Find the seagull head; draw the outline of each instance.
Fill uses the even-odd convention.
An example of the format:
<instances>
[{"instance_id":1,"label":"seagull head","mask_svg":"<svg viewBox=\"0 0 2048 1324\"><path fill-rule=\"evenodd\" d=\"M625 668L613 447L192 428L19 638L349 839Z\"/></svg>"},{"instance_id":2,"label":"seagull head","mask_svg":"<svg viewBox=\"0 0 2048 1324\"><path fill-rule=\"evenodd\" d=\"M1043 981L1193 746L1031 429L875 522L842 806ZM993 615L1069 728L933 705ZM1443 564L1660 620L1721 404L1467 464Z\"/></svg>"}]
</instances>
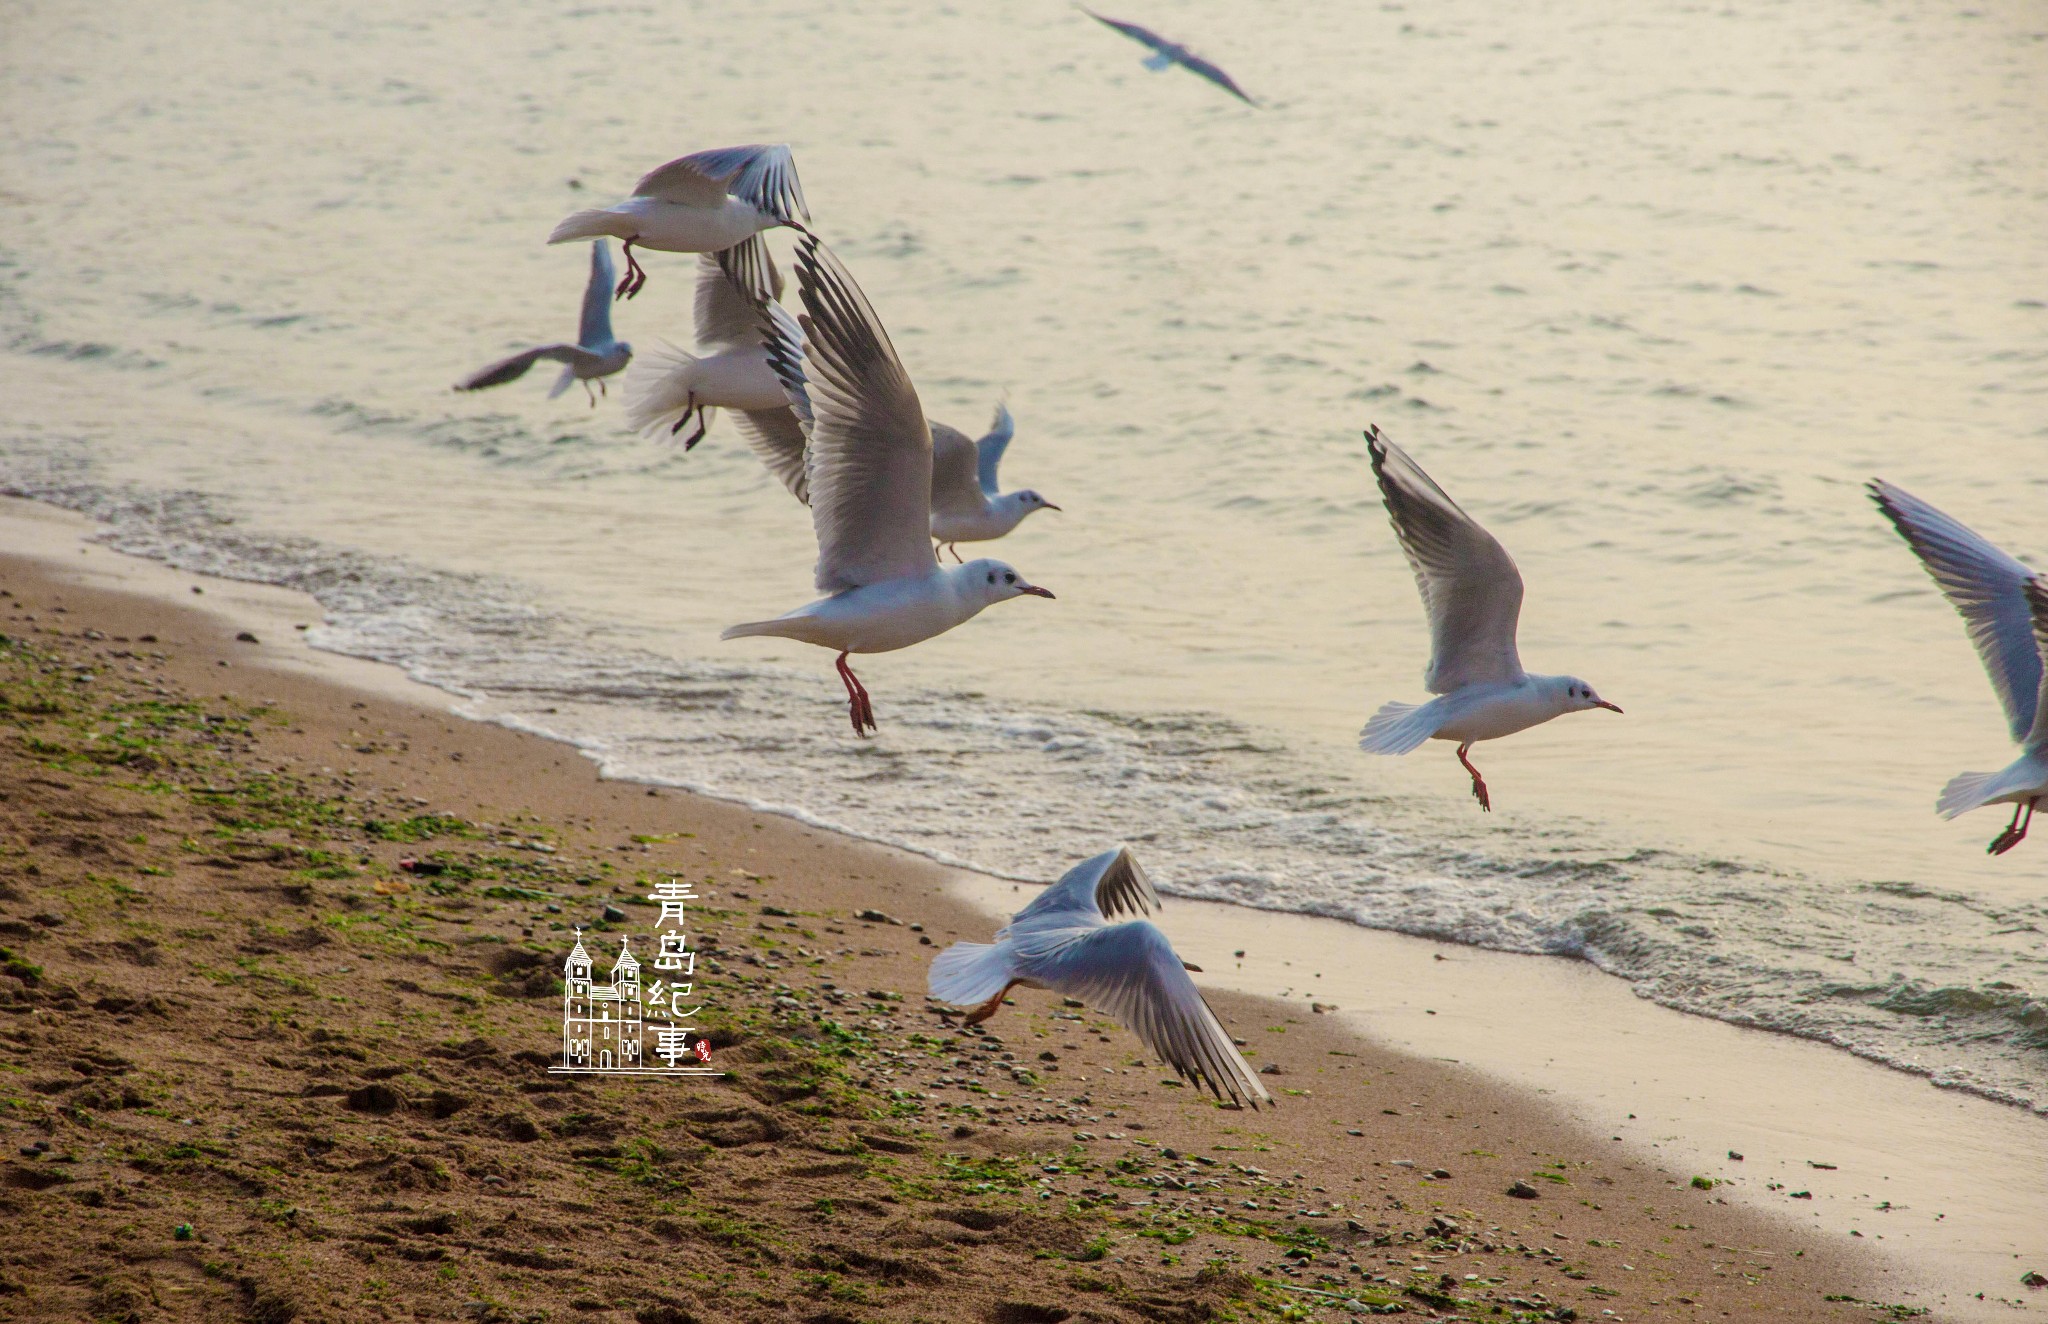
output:
<instances>
[{"instance_id":1,"label":"seagull head","mask_svg":"<svg viewBox=\"0 0 2048 1324\"><path fill-rule=\"evenodd\" d=\"M1046 499L1034 490L1027 489L1008 494L1000 499L1017 508L1019 520L1040 509L1059 511L1060 507Z\"/></svg>"},{"instance_id":2,"label":"seagull head","mask_svg":"<svg viewBox=\"0 0 2048 1324\"><path fill-rule=\"evenodd\" d=\"M983 558L975 560L955 569L954 573L966 581L970 588L980 592L985 602L990 604L1023 595L1029 595L1051 599L1055 596L1051 591L1031 584L1012 567L1001 561Z\"/></svg>"},{"instance_id":3,"label":"seagull head","mask_svg":"<svg viewBox=\"0 0 2048 1324\"><path fill-rule=\"evenodd\" d=\"M1565 706L1564 711L1570 712L1594 709L1603 709L1619 714L1623 711L1620 707L1599 697L1588 683L1575 677L1560 677Z\"/></svg>"}]
</instances>

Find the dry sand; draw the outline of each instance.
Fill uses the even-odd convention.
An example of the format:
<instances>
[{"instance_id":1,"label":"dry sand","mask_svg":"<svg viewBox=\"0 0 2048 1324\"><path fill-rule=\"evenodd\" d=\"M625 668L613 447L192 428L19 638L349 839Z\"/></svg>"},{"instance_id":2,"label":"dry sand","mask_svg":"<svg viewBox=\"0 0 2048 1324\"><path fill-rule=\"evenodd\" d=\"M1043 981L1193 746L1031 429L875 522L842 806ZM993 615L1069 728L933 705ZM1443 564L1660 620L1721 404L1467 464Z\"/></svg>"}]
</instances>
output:
<instances>
[{"instance_id":1,"label":"dry sand","mask_svg":"<svg viewBox=\"0 0 2048 1324\"><path fill-rule=\"evenodd\" d=\"M1870 1319L1910 1295L1875 1249L1767 1218L1473 1070L1387 1049L1298 1004L1222 992L1212 998L1282 1102L1269 1112L1228 1111L1165 1079L1134 1039L1089 1012L1026 990L978 1035L920 997L933 944L990 929L934 863L702 797L602 781L574 751L381 693L344 689L287 659L290 633L239 643L229 622L181 604L80 586L40 562L0 557L4 743L0 751L1 1138L5 1143L0 1315L16 1318L783 1320L1330 1318L1370 1309L1429 1318ZM687 877L698 890L717 1080L550 1077L561 1009L554 976L578 922L603 949L656 877ZM409 856L446 866L431 879L400 868Z\"/></svg>"}]
</instances>

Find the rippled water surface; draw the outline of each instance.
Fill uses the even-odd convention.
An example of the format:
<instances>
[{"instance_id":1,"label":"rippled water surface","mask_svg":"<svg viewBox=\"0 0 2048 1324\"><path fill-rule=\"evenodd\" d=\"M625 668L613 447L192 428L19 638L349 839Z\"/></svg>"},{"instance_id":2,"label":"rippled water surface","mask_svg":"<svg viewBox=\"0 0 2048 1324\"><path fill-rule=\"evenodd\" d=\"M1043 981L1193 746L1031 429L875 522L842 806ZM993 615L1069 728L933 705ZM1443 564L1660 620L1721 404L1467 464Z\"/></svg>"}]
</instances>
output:
<instances>
[{"instance_id":1,"label":"rippled water surface","mask_svg":"<svg viewBox=\"0 0 2048 1324\"><path fill-rule=\"evenodd\" d=\"M1253 112L1059 5L247 5L110 3L0 9L0 484L109 517L126 548L313 590L331 613L320 637L477 696L478 710L582 742L617 771L703 787L1002 872L1041 878L1113 838L1135 839L1176 890L1597 962L1670 1004L1814 1035L1996 1096L2048 1107L2048 840L1990 862L1991 810L1944 826L1930 806L1951 773L2007 761L2003 723L1957 622L1858 489L1880 472L2048 565L2047 16L2030 4L1255 5L1155 0L1128 12L1215 56L1268 105ZM1005 474L1066 507L1030 520L1000 551L1061 597L1006 604L940 641L866 663L884 731L854 744L825 654L716 632L808 598L809 523L723 425L687 456L626 434L616 402L545 401L544 377L468 398L446 384L493 355L572 330L584 254L539 243L554 220L684 150L756 139L793 142L819 229L863 280L935 416L972 429L1004 397L1020 421ZM1447 747L1368 761L1351 740L1379 701L1417 697L1426 641L1412 584L1372 492L1358 431L1378 421L1516 553L1529 585L1522 649L1532 667L1580 673L1629 711L1573 717L1481 751L1499 812L1478 815ZM628 340L688 339L692 260L654 254L647 292L617 315Z\"/></svg>"}]
</instances>

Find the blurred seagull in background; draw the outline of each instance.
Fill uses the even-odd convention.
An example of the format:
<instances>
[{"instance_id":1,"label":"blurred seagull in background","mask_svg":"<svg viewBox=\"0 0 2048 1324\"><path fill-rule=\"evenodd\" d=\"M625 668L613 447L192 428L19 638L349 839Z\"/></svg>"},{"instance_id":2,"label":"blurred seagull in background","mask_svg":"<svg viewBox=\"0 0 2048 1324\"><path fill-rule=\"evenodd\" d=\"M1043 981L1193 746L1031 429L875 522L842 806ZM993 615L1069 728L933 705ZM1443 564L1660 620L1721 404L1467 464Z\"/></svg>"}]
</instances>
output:
<instances>
[{"instance_id":1,"label":"blurred seagull in background","mask_svg":"<svg viewBox=\"0 0 2048 1324\"><path fill-rule=\"evenodd\" d=\"M1404 755L1431 738L1458 742L1457 757L1472 778L1472 792L1483 810L1490 811L1490 797L1482 776L1466 756L1472 744L1513 734L1570 712L1598 709L1622 712L1577 677L1527 674L1520 664L1515 636L1524 587L1516 565L1501 545L1469 516L1401 449L1383 438L1375 425L1366 434L1371 460L1397 537L1412 566L1429 621L1434 652L1425 672L1425 687L1440 697L1421 705L1389 702L1376 712L1361 732L1360 748L1375 754Z\"/></svg>"},{"instance_id":2,"label":"blurred seagull in background","mask_svg":"<svg viewBox=\"0 0 2048 1324\"><path fill-rule=\"evenodd\" d=\"M584 294L578 342L553 344L529 349L487 366L457 382L454 390L471 391L502 385L522 377L539 359L559 361L565 365L547 398L558 398L574 381L583 380L594 409L597 397L588 384L595 379L601 391L604 387L603 379L624 369L634 354L629 344L614 339L609 315L614 267L607 242L601 238L592 245L590 277Z\"/></svg>"},{"instance_id":3,"label":"blurred seagull in background","mask_svg":"<svg viewBox=\"0 0 2048 1324\"><path fill-rule=\"evenodd\" d=\"M1024 595L1053 598L1002 562L984 559L947 569L938 566L929 536L932 474L931 432L914 389L879 319L853 279L815 236L806 231L798 242L797 275L802 305L802 361L794 364L783 339L770 337L769 355L801 420L808 424L807 482L819 553L814 582L827 596L774 619L732 625L720 637L779 636L837 650L836 666L848 695L850 719L858 736L876 728L869 694L847 664L848 654L899 650L953 629L993 603Z\"/></svg>"},{"instance_id":4,"label":"blurred seagull in background","mask_svg":"<svg viewBox=\"0 0 2048 1324\"><path fill-rule=\"evenodd\" d=\"M1036 898L996 933L994 944L956 942L936 957L929 974L929 993L943 1002L974 1006L965 1023L976 1025L995 1015L1009 989L1017 985L1048 990L1096 1006L1135 1034L1179 1075L1241 1105L1272 1101L1186 972L1200 969L1179 959L1162 930L1143 917L1160 908L1160 899L1128 848L1118 848L1082 862ZM1113 924L1109 921L1122 913L1140 917Z\"/></svg>"},{"instance_id":5,"label":"blurred seagull in background","mask_svg":"<svg viewBox=\"0 0 2048 1324\"><path fill-rule=\"evenodd\" d=\"M1257 102L1242 89L1231 76L1214 63L1195 54L1182 45L1167 39L1141 25L1104 16L1082 5L1076 5L1082 12L1099 22L1151 49L1154 53L1143 61L1146 67L1156 72L1177 64L1217 85L1249 105L1257 106Z\"/></svg>"},{"instance_id":6,"label":"blurred seagull in background","mask_svg":"<svg viewBox=\"0 0 2048 1324\"><path fill-rule=\"evenodd\" d=\"M1961 615L2005 713L2011 737L2023 747L2020 757L1996 773L1962 773L1946 784L1936 809L1946 819L1992 803L2014 803L2013 821L1988 844L1988 854L2002 855L2024 840L2036 806L2048 793L2048 669L2048 577L2039 576L1966 526L1931 505L1880 479L1868 484L1869 494L1920 560L1943 594Z\"/></svg>"},{"instance_id":7,"label":"blurred seagull in background","mask_svg":"<svg viewBox=\"0 0 2048 1324\"><path fill-rule=\"evenodd\" d=\"M667 344L645 353L624 382L628 423L642 434L675 436L694 423L683 443L686 452L705 436L717 408L734 409L740 432L766 466L800 501L809 500L805 463L806 436L763 346L764 324L773 324L800 346L801 332L793 317L776 302L758 303L746 292L758 283L779 299L783 282L758 234L724 254L700 256L694 311L696 354ZM736 282L728 268L746 273Z\"/></svg>"},{"instance_id":8,"label":"blurred seagull in background","mask_svg":"<svg viewBox=\"0 0 2048 1324\"><path fill-rule=\"evenodd\" d=\"M1061 510L1032 489L1003 494L1000 489L998 471L1002 457L1014 435L1014 421L1006 407L998 404L989 432L976 441L944 423L931 423L934 456L931 537L960 560L953 543L999 539L1010 532L1026 517L1039 509Z\"/></svg>"},{"instance_id":9,"label":"blurred seagull in background","mask_svg":"<svg viewBox=\"0 0 2048 1324\"><path fill-rule=\"evenodd\" d=\"M671 252L719 253L766 229L810 220L790 148L785 144L711 149L668 162L643 176L629 199L609 207L577 211L557 224L547 241L551 244L600 235L623 239L628 271L617 287L617 297L632 298L644 284L647 276L632 253L635 246ZM774 296L763 287L753 290L765 302Z\"/></svg>"}]
</instances>

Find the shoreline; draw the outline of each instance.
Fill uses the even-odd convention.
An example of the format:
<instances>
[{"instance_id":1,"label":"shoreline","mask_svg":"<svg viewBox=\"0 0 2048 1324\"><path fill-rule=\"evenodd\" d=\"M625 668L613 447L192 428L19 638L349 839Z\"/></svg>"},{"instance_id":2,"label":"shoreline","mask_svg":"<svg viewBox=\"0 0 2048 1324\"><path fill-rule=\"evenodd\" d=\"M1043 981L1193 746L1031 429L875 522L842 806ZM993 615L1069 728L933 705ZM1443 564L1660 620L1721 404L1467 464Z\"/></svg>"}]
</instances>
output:
<instances>
[{"instance_id":1,"label":"shoreline","mask_svg":"<svg viewBox=\"0 0 2048 1324\"><path fill-rule=\"evenodd\" d=\"M1819 1071L1838 1078L1840 1066L1871 1074L1855 1084L1865 1090L1880 1076L1950 1106L1959 1096L1939 1093L1925 1081L1856 1060L1837 1049L1688 1016L1636 1000L1620 982L1592 970L1549 961L1539 974L1534 958L1504 956L1472 948L1456 948L1453 961L1438 956L1446 945L1342 925L1337 921L1262 912L1173 898L1163 922L1192 955L1225 941L1230 935L1258 931L1260 938L1243 940L1250 957L1247 969L1237 969L1229 958L1201 961L1211 972L1206 986L1213 990L1217 984L1263 995L1252 1003L1225 994L1224 1000L1248 1023L1279 1014L1326 1037L1364 1035L1366 1048L1407 1059L1414 1070L1446 1071L1426 1058L1443 1043L1414 1033L1422 1026L1418 999L1431 1002L1424 1016L1441 1007L1459 1014L1432 1017L1428 1029L1435 1035L1461 1026L1460 1052L1473 1053L1457 1071L1446 1073L1463 1087L1498 1096L1520 1113L1562 1114L1589 1137L1614 1125L1615 1095L1624 1079L1615 1073L1648 1043L1667 1035L1665 1058L1685 1059L1691 1051L1684 1042L1700 1033L1723 1036L1729 1052L1784 1057L1756 1041L1797 1045L1789 1059L1773 1068L1785 1074L1774 1083L1768 1073L1749 1075L1734 1083L1735 1093L1767 1087L1785 1093L1783 1081ZM262 665L297 672L306 683L368 689L386 702L409 704L433 714L456 710L458 697L404 680L388 667L316 652L295 639L290 618L312 610L299 595L265 587L205 579L95 547L77 561L55 554L92 526L81 517L52 515L37 520L41 542L33 551L50 575L75 582L82 571L94 592L139 593L170 611L200 611L235 622L261 620L257 628L293 642L293 648L262 648ZM2018 1296L2021 1264L2007 1257L2007 1282L1975 1281L1990 1277L1989 1257L2012 1254L2010 1248L1984 1250L1969 1266L1946 1265L1947 1272L1932 1272L1929 1260L1953 1254L1953 1248L1972 1240L1995 1240L2015 1211L2001 1207L1991 1221L1968 1219L1971 1210L1958 1208L1942 1220L1951 1236L1939 1246L1886 1246L1883 1260L1863 1246L1836 1253L1855 1254L1856 1263L1835 1270L1860 1285L1883 1281L1890 1300L1907 1293L1901 1282L1914 1281L1910 1302L1934 1305L1943 1318L1969 1318L1978 1313L1993 1313L1991 1303L1964 1299L1968 1292ZM1551 1014L1540 1010L1576 980L1575 1010L1605 1018L1602 1025L1613 1026L1618 1010L1631 1003L1643 1015L1627 1029L1637 1039L1633 1047L1591 1062L1557 1065L1555 1057L1526 1051L1520 1063L1487 1062L1475 1052L1489 1036L1486 1029L1506 1009L1521 1008L1525 1018L1515 1039L1525 1049L1537 1046L1524 1035ZM1695 1069L1692 1083L1665 1070L1645 1082L1631 1080L1631 1099L1649 1098L1651 1103L1637 1105L1644 1118L1623 1143L1631 1160L1650 1162L1682 1176L1685 1168L1699 1173L1704 1157L1720 1143L1703 1135L1658 1135L1657 1125L1677 1125L1692 1133L1709 1128L1716 1104L1675 1111L1699 1079ZM973 905L984 915L1000 913L1004 894L1019 885L945 866L906 853L786 819L782 832L836 838L835 853L889 860L894 871L946 888L950 897ZM1261 954L1284 949L1327 971L1350 970L1355 982L1330 981L1316 990L1340 1005L1335 1016L1314 1016L1300 998L1272 997L1282 972ZM1937 1195L1972 1186L1996 1187L2005 1179L2024 1187L2027 1169L2008 1160L2003 1167L1985 1167L1981 1156L1965 1155L1959 1168L1955 1156L1924 1150L1904 1162L1949 1171L1962 1186L1936 1190ZM1738 1181L1730 1190L1748 1218L1763 1210L1766 1220L1753 1227L1797 1244L1802 1256L1819 1247L1781 1211L1768 1211L1749 1181ZM1836 1216L1854 1196L1818 1192L1810 1212L1840 1245L1843 1219ZM691 803L696 811L743 818L761 811L692 794L662 792ZM1794 1128L1773 1139L1780 1158L1831 1133ZM2028 1124L2032 1121L2011 1108L1972 1098L1965 1103L1990 1112L1965 1119L1980 1134L1991 1112ZM1399 966L1412 981L1404 995L1366 972L1375 963ZM19 518L0 519L0 548L13 553L22 541ZM1582 1076L1587 1065L1597 1068L1596 1088L1559 1091L1564 1076ZM1374 961L1334 952L1334 939L1368 945ZM1455 978L1429 987L1422 976L1451 965L1465 966ZM476 723L477 730L496 730L504 739L540 741L544 737L516 734L503 725ZM1770 1142L1753 1141L1760 1165L1771 1160ZM204 583L204 595L189 596L190 585ZM973 926L961 920L955 927L973 937ZM1812 1120L1827 1120L1810 1107L1801 1109ZM1484 978L1471 978L1472 968L1486 966ZM1545 991L1540 997L1528 996L1531 983ZM1907 1113L1922 1123L1928 1109ZM2048 1153L2048 1145L2036 1144L2035 1157ZM1843 1132L1834 1138L1847 1144L1853 1137ZM1545 1100L1540 1096L1561 1092L1564 1097ZM1867 1125L1869 1118L1858 1117L1855 1126ZM1837 1167L1854 1176L1849 1165ZM1684 1026L1712 1028L1688 1031Z\"/></svg>"}]
</instances>

